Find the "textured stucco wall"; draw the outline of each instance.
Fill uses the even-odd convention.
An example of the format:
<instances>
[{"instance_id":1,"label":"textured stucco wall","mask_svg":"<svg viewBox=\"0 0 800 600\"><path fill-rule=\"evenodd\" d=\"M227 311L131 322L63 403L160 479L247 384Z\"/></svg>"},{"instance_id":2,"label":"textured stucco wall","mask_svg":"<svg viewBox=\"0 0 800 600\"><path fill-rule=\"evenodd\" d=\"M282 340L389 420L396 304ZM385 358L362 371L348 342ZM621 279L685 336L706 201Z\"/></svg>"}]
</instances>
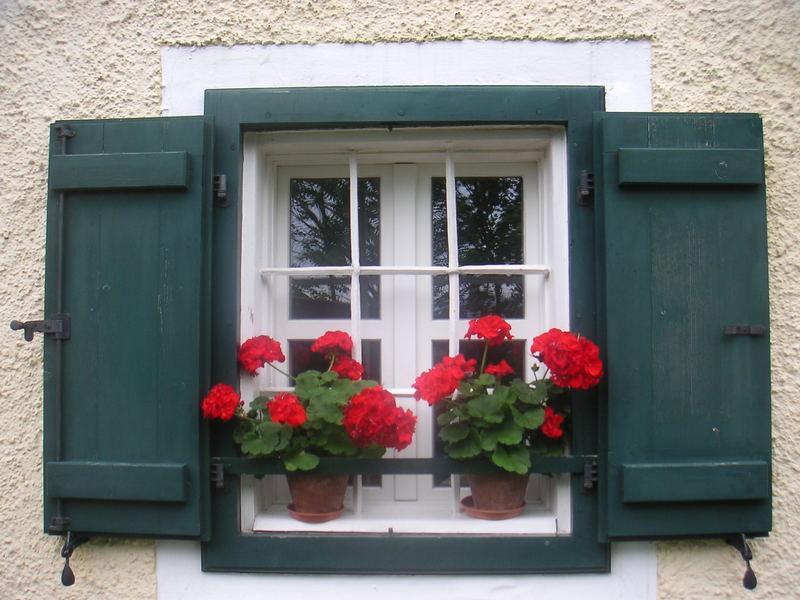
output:
<instances>
[{"instance_id":1,"label":"textured stucco wall","mask_svg":"<svg viewBox=\"0 0 800 600\"><path fill-rule=\"evenodd\" d=\"M800 330L796 317L800 308L800 207L789 157L800 143L799 74L800 3L795 0L538 0L487 0L295 0L0 0L0 132L0 274L0 326L16 318L41 318L42 302L47 125L57 118L98 118L158 115L160 100L160 49L170 45L408 41L451 39L649 39L652 44L653 108L658 111L757 111L764 117L767 163L772 317L775 527L772 537L754 543L759 589L748 595L738 583L744 567L722 543L665 543L659 546L659 598L789 598L800 594L800 542L794 532L800 529L800 443L800 371L796 357L800 352ZM0 484L3 542L0 598L150 599L155 597L154 545L150 542L94 542L77 550L73 560L79 581L72 589L60 588L58 541L41 535L41 343L25 344L20 334L8 331L0 337Z\"/></svg>"}]
</instances>

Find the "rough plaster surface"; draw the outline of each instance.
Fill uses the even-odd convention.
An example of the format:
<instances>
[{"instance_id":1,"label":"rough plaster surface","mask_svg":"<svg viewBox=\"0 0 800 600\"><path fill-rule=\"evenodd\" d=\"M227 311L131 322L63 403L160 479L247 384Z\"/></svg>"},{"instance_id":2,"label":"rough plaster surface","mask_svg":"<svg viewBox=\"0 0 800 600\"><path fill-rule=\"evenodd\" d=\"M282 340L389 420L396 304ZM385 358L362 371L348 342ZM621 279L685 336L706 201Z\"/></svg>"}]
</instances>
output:
<instances>
[{"instance_id":1,"label":"rough plaster surface","mask_svg":"<svg viewBox=\"0 0 800 600\"><path fill-rule=\"evenodd\" d=\"M598 39L649 39L652 44L653 109L668 111L745 111L763 114L767 162L772 324L774 484L775 522L772 537L756 542L754 567L760 579L758 590L746 594L739 584L743 566L730 549L717 542L664 543L659 546L659 598L790 598L799 595L800 466L800 325L797 321L800 292L800 201L790 156L800 146L799 67L800 4L795 0L537 0L489 0L479 4L471 0L55 0L0 0L0 132L0 325L16 318L40 318L42 307L47 125L55 119L158 116L160 103L160 51L164 46L497 39L593 40ZM41 343L25 344L20 334L7 331L0 339L0 483L4 569L0 585L1 598L155 599L154 545L150 542L93 542L79 549L72 560L79 582L71 589L60 588L58 542L41 534Z\"/></svg>"}]
</instances>

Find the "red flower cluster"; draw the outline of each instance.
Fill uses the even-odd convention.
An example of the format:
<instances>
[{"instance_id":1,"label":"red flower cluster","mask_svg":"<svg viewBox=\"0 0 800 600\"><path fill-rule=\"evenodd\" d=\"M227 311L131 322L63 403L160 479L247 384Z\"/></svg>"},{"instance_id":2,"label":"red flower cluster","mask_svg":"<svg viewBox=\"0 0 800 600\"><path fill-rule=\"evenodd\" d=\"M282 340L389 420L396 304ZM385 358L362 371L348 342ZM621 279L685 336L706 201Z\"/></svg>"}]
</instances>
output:
<instances>
[{"instance_id":1,"label":"red flower cluster","mask_svg":"<svg viewBox=\"0 0 800 600\"><path fill-rule=\"evenodd\" d=\"M345 355L338 355L335 360L333 365L331 366L331 370L337 373L341 377L353 380L358 380L362 378L364 371L364 367L357 361Z\"/></svg>"},{"instance_id":2,"label":"red flower cluster","mask_svg":"<svg viewBox=\"0 0 800 600\"><path fill-rule=\"evenodd\" d=\"M466 376L475 372L476 366L475 358L467 360L460 354L454 357L445 357L431 369L418 376L412 386L416 390L413 397L417 400L424 399L431 405L435 404L453 393L457 389L459 382Z\"/></svg>"},{"instance_id":3,"label":"red flower cluster","mask_svg":"<svg viewBox=\"0 0 800 600\"><path fill-rule=\"evenodd\" d=\"M558 438L562 436L564 432L560 427L564 420L563 416L555 413L552 408L547 407L545 410L544 421L541 426L541 430L544 435L551 438Z\"/></svg>"},{"instance_id":4,"label":"red flower cluster","mask_svg":"<svg viewBox=\"0 0 800 600\"><path fill-rule=\"evenodd\" d=\"M317 339L311 346L311 351L322 354L330 354L330 353L351 355L353 344L350 335L345 332L339 331L328 331Z\"/></svg>"},{"instance_id":5,"label":"red flower cluster","mask_svg":"<svg viewBox=\"0 0 800 600\"><path fill-rule=\"evenodd\" d=\"M226 384L220 383L212 387L208 394L202 401L201 406L204 418L209 419L218 418L225 421L230 420L233 416L236 410L242 403L239 394L230 386Z\"/></svg>"},{"instance_id":6,"label":"red flower cluster","mask_svg":"<svg viewBox=\"0 0 800 600\"><path fill-rule=\"evenodd\" d=\"M261 335L249 339L240 346L238 353L238 359L240 363L251 376L255 375L257 370L262 367L268 362L285 362L285 357L278 342L266 335Z\"/></svg>"},{"instance_id":7,"label":"red flower cluster","mask_svg":"<svg viewBox=\"0 0 800 600\"><path fill-rule=\"evenodd\" d=\"M391 447L401 451L411 443L417 419L410 410L405 410L397 406L392 394L378 385L364 390L353 397L343 410L344 414L343 423L350 438L356 446L363 447L374 443L387 448Z\"/></svg>"},{"instance_id":8,"label":"red flower cluster","mask_svg":"<svg viewBox=\"0 0 800 600\"><path fill-rule=\"evenodd\" d=\"M579 337L574 334L554 328L534 338L531 348L531 353L548 367L554 383L560 387L569 388L587 389L596 385L600 380L603 374L603 364L599 357L599 348L586 338Z\"/></svg>"},{"instance_id":9,"label":"red flower cluster","mask_svg":"<svg viewBox=\"0 0 800 600\"><path fill-rule=\"evenodd\" d=\"M281 393L268 402L267 406L271 420L275 423L287 424L291 426L298 426L306 422L307 417L305 409L297 397L289 393Z\"/></svg>"},{"instance_id":10,"label":"red flower cluster","mask_svg":"<svg viewBox=\"0 0 800 600\"><path fill-rule=\"evenodd\" d=\"M505 360L501 360L499 363L487 365L484 370L485 373L500 377L514 373L513 369Z\"/></svg>"},{"instance_id":11,"label":"red flower cluster","mask_svg":"<svg viewBox=\"0 0 800 600\"><path fill-rule=\"evenodd\" d=\"M511 325L501 318L495 315L488 315L469 321L469 326L464 338L469 338L474 335L479 338L484 339L488 342L489 346L493 346L502 343L505 339L512 340L511 329Z\"/></svg>"}]
</instances>

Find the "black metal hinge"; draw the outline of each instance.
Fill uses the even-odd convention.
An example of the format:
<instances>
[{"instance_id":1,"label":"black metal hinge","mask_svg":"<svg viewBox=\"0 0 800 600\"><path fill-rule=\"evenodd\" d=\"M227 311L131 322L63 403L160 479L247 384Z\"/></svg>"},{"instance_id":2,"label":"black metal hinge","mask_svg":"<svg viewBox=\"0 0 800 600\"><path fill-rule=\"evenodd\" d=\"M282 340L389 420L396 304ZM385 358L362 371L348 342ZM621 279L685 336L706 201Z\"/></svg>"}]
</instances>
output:
<instances>
[{"instance_id":1,"label":"black metal hinge","mask_svg":"<svg viewBox=\"0 0 800 600\"><path fill-rule=\"evenodd\" d=\"M596 459L588 460L584 463L583 476L583 483L582 490L584 494L588 494L595 488L598 481L598 463Z\"/></svg>"},{"instance_id":2,"label":"black metal hinge","mask_svg":"<svg viewBox=\"0 0 800 600\"><path fill-rule=\"evenodd\" d=\"M224 478L225 474L224 469L224 465L220 463L215 463L211 465L211 481L216 488L224 488Z\"/></svg>"},{"instance_id":3,"label":"black metal hinge","mask_svg":"<svg viewBox=\"0 0 800 600\"><path fill-rule=\"evenodd\" d=\"M578 204L584 206L590 205L593 198L594 186L594 178L593 174L586 170L580 170L580 177L578 189Z\"/></svg>"},{"instance_id":4,"label":"black metal hinge","mask_svg":"<svg viewBox=\"0 0 800 600\"><path fill-rule=\"evenodd\" d=\"M33 340L35 332L51 335L56 339L63 340L69 339L70 335L70 318L68 314L57 314L46 320L22 322L14 320L10 324L11 330L24 330L24 339L29 342Z\"/></svg>"},{"instance_id":5,"label":"black metal hinge","mask_svg":"<svg viewBox=\"0 0 800 600\"><path fill-rule=\"evenodd\" d=\"M214 201L217 206L228 206L227 183L227 177L223 174L214 175L213 181Z\"/></svg>"}]
</instances>

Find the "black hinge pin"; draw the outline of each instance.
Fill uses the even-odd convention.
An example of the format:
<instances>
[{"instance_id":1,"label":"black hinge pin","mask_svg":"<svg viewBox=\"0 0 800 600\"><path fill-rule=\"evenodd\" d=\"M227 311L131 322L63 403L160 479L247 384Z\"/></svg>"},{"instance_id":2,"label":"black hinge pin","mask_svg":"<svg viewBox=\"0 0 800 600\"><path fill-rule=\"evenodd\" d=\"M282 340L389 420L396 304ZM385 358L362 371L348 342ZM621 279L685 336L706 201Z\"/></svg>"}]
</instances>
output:
<instances>
[{"instance_id":1,"label":"black hinge pin","mask_svg":"<svg viewBox=\"0 0 800 600\"><path fill-rule=\"evenodd\" d=\"M753 558L752 550L747 542L744 533L726 538L727 543L733 546L739 551L746 565L746 569L742 581L743 587L749 590L755 589L757 585L757 579L755 574L751 567L750 562Z\"/></svg>"},{"instance_id":2,"label":"black hinge pin","mask_svg":"<svg viewBox=\"0 0 800 600\"><path fill-rule=\"evenodd\" d=\"M64 544L61 551L61 555L65 560L65 564L62 572L61 579L62 585L67 586L73 585L75 581L75 576L70 566L69 561L71 556L76 548L80 545L89 540L90 538L74 535L72 531L67 531Z\"/></svg>"}]
</instances>

